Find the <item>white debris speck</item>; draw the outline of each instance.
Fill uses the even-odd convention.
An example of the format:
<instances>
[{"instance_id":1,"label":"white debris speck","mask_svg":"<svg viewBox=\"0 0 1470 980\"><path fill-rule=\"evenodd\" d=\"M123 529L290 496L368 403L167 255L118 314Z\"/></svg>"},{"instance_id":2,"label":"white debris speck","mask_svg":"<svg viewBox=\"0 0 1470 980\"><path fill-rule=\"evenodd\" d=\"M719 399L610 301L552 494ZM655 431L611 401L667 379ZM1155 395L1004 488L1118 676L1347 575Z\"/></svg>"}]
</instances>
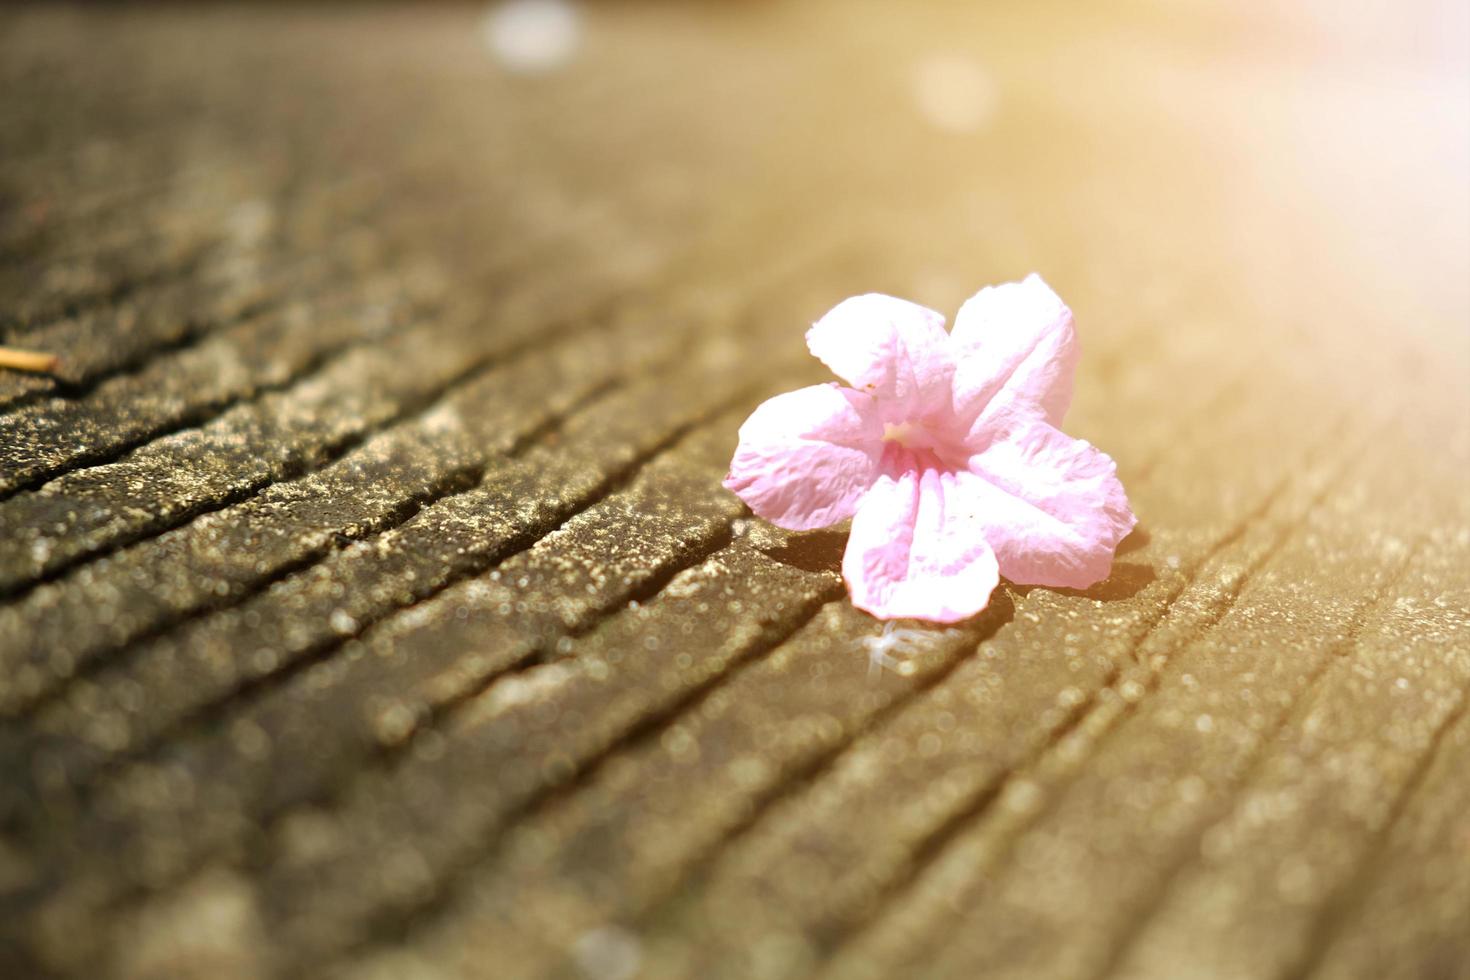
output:
<instances>
[{"instance_id":1,"label":"white debris speck","mask_svg":"<svg viewBox=\"0 0 1470 980\"><path fill-rule=\"evenodd\" d=\"M979 130L989 122L994 113L997 101L996 89L987 72L972 58L952 54L940 54L924 58L915 67L912 82L913 96L920 114L933 126L947 131L961 133Z\"/></svg>"},{"instance_id":2,"label":"white debris speck","mask_svg":"<svg viewBox=\"0 0 1470 980\"><path fill-rule=\"evenodd\" d=\"M629 980L637 973L642 957L641 943L637 937L627 930L616 926L605 926L583 932L574 943L573 954L581 973L590 980Z\"/></svg>"},{"instance_id":3,"label":"white debris speck","mask_svg":"<svg viewBox=\"0 0 1470 980\"><path fill-rule=\"evenodd\" d=\"M254 199L239 203L227 217L226 229L238 248L246 249L260 247L274 228L276 221L275 211L269 202L261 199Z\"/></svg>"},{"instance_id":4,"label":"white debris speck","mask_svg":"<svg viewBox=\"0 0 1470 980\"><path fill-rule=\"evenodd\" d=\"M1023 814L1034 813L1041 805L1044 793L1036 783L1028 779L1020 778L1005 787L1001 800L1004 807L1014 813Z\"/></svg>"},{"instance_id":5,"label":"white debris speck","mask_svg":"<svg viewBox=\"0 0 1470 980\"><path fill-rule=\"evenodd\" d=\"M932 642L932 635L921 630L897 628L893 622L885 623L882 634L863 638L860 642L867 651L869 658L869 677L873 676L882 669L886 668L904 675L911 673L913 668L903 659L921 652Z\"/></svg>"},{"instance_id":6,"label":"white debris speck","mask_svg":"<svg viewBox=\"0 0 1470 980\"><path fill-rule=\"evenodd\" d=\"M483 27L484 40L492 55L507 70L519 73L545 73L562 67L572 59L580 42L581 24L578 9L567 0L505 0L493 6L486 16Z\"/></svg>"}]
</instances>

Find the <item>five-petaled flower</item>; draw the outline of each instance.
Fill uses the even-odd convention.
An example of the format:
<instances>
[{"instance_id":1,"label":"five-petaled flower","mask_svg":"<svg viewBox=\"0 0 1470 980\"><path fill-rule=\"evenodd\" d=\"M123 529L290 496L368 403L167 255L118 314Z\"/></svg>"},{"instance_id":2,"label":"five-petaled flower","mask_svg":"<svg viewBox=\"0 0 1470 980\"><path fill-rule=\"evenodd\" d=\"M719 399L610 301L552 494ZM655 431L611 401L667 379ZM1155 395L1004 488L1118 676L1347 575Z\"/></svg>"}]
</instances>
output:
<instances>
[{"instance_id":1,"label":"five-petaled flower","mask_svg":"<svg viewBox=\"0 0 1470 980\"><path fill-rule=\"evenodd\" d=\"M1084 589L1108 577L1116 547L1136 523L1110 456L1058 429L1070 402L1078 351L1071 311L1034 273L1022 282L984 288L963 305L949 334L940 314L901 299L875 294L845 299L806 333L809 350L852 387L827 382L770 398L745 421L725 486L740 496L756 514L788 530L808 530L853 518L842 569L855 605L881 618L909 617L939 622L958 622L984 609L1001 574L1016 583Z\"/></svg>"}]
</instances>

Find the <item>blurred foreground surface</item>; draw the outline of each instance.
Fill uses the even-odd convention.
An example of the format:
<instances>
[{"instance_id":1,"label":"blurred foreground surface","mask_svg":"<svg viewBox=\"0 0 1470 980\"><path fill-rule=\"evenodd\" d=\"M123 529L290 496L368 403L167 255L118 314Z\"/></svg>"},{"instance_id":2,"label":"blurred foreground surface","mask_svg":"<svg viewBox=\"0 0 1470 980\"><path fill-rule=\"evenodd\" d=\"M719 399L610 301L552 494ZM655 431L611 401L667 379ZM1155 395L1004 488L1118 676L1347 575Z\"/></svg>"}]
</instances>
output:
<instances>
[{"instance_id":1,"label":"blurred foreground surface","mask_svg":"<svg viewBox=\"0 0 1470 980\"><path fill-rule=\"evenodd\" d=\"M527 7L491 22L480 7L43 8L0 13L0 343L61 353L62 381L0 372L0 972L12 977L1223 977L1470 977L1470 497L1470 133L1465 14L1452 4L1357 19L1322 5L1236 11L1199 6L826 3ZM1108 582L1085 594L1002 586L982 617L914 640L905 670L869 677L865 644L881 627L849 607L836 574L842 530L791 537L749 519L720 485L739 421L767 394L824 378L801 344L804 325L847 294L889 291L951 313L977 287L1040 270L1077 312L1085 352L1068 429L1114 455L1141 521Z\"/></svg>"}]
</instances>

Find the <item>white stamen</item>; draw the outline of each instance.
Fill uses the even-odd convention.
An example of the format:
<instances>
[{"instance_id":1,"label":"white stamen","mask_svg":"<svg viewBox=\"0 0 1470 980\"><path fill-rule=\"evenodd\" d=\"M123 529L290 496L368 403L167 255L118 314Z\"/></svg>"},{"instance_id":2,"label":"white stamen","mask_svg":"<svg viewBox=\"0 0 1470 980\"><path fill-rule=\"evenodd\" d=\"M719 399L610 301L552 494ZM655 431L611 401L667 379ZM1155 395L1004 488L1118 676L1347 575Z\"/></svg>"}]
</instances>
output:
<instances>
[{"instance_id":1,"label":"white stamen","mask_svg":"<svg viewBox=\"0 0 1470 980\"><path fill-rule=\"evenodd\" d=\"M932 640L932 634L922 630L899 628L892 622L887 622L881 634L863 638L860 642L867 650L869 657L869 678L886 668L902 675L911 671L905 659L923 651Z\"/></svg>"}]
</instances>

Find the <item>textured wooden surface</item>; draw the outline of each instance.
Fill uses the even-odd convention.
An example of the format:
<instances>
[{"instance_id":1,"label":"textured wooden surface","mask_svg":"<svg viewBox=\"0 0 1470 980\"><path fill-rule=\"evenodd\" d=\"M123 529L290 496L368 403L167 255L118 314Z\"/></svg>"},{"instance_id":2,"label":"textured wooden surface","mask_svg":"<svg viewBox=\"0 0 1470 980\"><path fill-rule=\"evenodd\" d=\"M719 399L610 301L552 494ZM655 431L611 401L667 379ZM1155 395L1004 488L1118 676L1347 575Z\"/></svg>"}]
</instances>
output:
<instances>
[{"instance_id":1,"label":"textured wooden surface","mask_svg":"<svg viewBox=\"0 0 1470 980\"><path fill-rule=\"evenodd\" d=\"M0 972L13 977L652 978L1463 978L1470 975L1470 36L1457 3L1356 16L1325 5L1234 7L830 3L589 4L574 57L536 77L507 74L484 41L482 7L48 7L0 11L0 344L61 354L59 379L0 371ZM804 325L844 295L887 290L951 312L972 290L1040 270L1077 310L1085 352L1068 429L1113 454L1141 519L1110 580L1085 594L1005 585L975 621L928 634L903 670L870 677L863 641L882 627L849 606L836 573L844 530L790 536L754 520L719 485L742 417L767 394L823 378L801 345Z\"/></svg>"}]
</instances>

